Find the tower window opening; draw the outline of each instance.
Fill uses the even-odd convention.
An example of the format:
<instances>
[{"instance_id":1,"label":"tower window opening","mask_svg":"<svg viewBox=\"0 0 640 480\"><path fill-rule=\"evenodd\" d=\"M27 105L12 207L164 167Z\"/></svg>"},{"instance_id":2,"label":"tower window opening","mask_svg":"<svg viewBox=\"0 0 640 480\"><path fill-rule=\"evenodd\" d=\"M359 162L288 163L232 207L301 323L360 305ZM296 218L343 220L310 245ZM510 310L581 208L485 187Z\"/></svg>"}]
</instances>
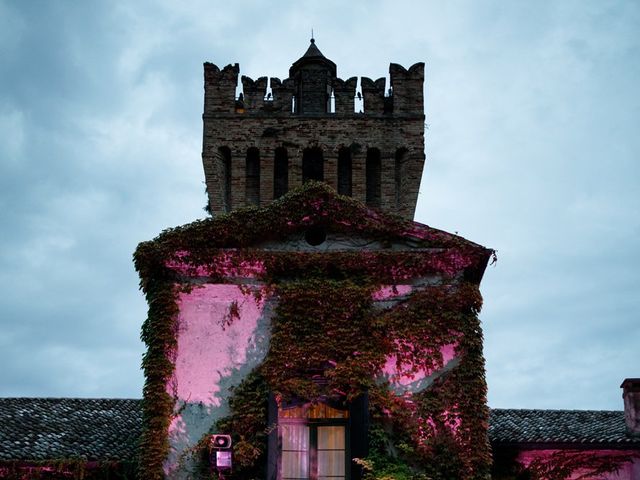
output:
<instances>
[{"instance_id":1,"label":"tower window opening","mask_svg":"<svg viewBox=\"0 0 640 480\"><path fill-rule=\"evenodd\" d=\"M335 94L334 89L331 89L331 91L329 99L329 108L328 112L331 113L335 113Z\"/></svg>"},{"instance_id":2,"label":"tower window opening","mask_svg":"<svg viewBox=\"0 0 640 480\"><path fill-rule=\"evenodd\" d=\"M384 98L383 99L383 113L388 114L392 114L393 112L393 105L394 101L393 94L393 88L390 86L385 94ZM389 83L386 84L389 85Z\"/></svg>"},{"instance_id":3,"label":"tower window opening","mask_svg":"<svg viewBox=\"0 0 640 480\"><path fill-rule=\"evenodd\" d=\"M238 75L238 82L236 86L235 97L235 109L236 113L245 113L245 107L243 87L242 83Z\"/></svg>"},{"instance_id":4,"label":"tower window opening","mask_svg":"<svg viewBox=\"0 0 640 480\"><path fill-rule=\"evenodd\" d=\"M354 113L364 113L364 109L365 107L364 102L364 98L362 94L362 91L360 78L358 78L358 79L355 96L354 99Z\"/></svg>"},{"instance_id":5,"label":"tower window opening","mask_svg":"<svg viewBox=\"0 0 640 480\"><path fill-rule=\"evenodd\" d=\"M246 203L249 205L259 205L260 201L260 156L259 151L256 147L252 147L247 150L246 165L246 176L245 193Z\"/></svg>"},{"instance_id":6,"label":"tower window opening","mask_svg":"<svg viewBox=\"0 0 640 480\"><path fill-rule=\"evenodd\" d=\"M288 189L288 154L286 148L280 147L275 149L274 168L274 191L273 198L276 199L287 193Z\"/></svg>"},{"instance_id":7,"label":"tower window opening","mask_svg":"<svg viewBox=\"0 0 640 480\"><path fill-rule=\"evenodd\" d=\"M310 180L324 181L324 163L322 150L317 147L305 149L303 153L302 166L302 179L304 183Z\"/></svg>"},{"instance_id":8,"label":"tower window opening","mask_svg":"<svg viewBox=\"0 0 640 480\"><path fill-rule=\"evenodd\" d=\"M333 91L332 87L330 83L325 83L325 107L324 109L325 113L333 113L332 110L332 103Z\"/></svg>"},{"instance_id":9,"label":"tower window opening","mask_svg":"<svg viewBox=\"0 0 640 480\"><path fill-rule=\"evenodd\" d=\"M352 196L352 165L351 150L348 148L344 147L339 150L338 159L338 180L337 189L339 194L348 196Z\"/></svg>"},{"instance_id":10,"label":"tower window opening","mask_svg":"<svg viewBox=\"0 0 640 480\"><path fill-rule=\"evenodd\" d=\"M376 148L370 148L367 150L366 165L366 204L373 207L380 207L381 203L381 156L380 151Z\"/></svg>"},{"instance_id":11,"label":"tower window opening","mask_svg":"<svg viewBox=\"0 0 640 480\"><path fill-rule=\"evenodd\" d=\"M296 113L296 99L295 95L291 97L291 113Z\"/></svg>"},{"instance_id":12,"label":"tower window opening","mask_svg":"<svg viewBox=\"0 0 640 480\"><path fill-rule=\"evenodd\" d=\"M271 86L271 80L269 77L267 80L267 85L264 98L263 97L264 101L268 102L272 102L273 100L273 92Z\"/></svg>"},{"instance_id":13,"label":"tower window opening","mask_svg":"<svg viewBox=\"0 0 640 480\"><path fill-rule=\"evenodd\" d=\"M231 153L229 147L223 146L218 149L218 154L219 166L221 174L223 191L223 208L225 212L229 212L231 208L232 174Z\"/></svg>"},{"instance_id":14,"label":"tower window opening","mask_svg":"<svg viewBox=\"0 0 640 480\"><path fill-rule=\"evenodd\" d=\"M243 86L240 75L238 75L238 77L235 92L235 98L236 100L240 98L241 94L242 96L244 92L243 90Z\"/></svg>"},{"instance_id":15,"label":"tower window opening","mask_svg":"<svg viewBox=\"0 0 640 480\"><path fill-rule=\"evenodd\" d=\"M396 207L401 208L403 193L403 187L404 179L406 175L406 158L408 150L405 148L401 148L396 151L395 157L394 170L395 198Z\"/></svg>"}]
</instances>

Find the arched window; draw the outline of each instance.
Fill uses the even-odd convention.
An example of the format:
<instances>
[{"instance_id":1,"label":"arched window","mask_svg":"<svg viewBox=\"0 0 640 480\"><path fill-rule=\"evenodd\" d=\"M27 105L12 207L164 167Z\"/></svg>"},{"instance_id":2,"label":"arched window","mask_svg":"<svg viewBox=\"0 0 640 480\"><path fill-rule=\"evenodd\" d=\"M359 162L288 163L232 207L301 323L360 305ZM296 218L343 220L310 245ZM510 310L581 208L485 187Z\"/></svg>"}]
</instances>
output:
<instances>
[{"instance_id":1,"label":"arched window","mask_svg":"<svg viewBox=\"0 0 640 480\"><path fill-rule=\"evenodd\" d=\"M303 153L302 166L302 171L303 183L309 180L324 181L324 163L322 150L317 147L305 149Z\"/></svg>"},{"instance_id":2,"label":"arched window","mask_svg":"<svg viewBox=\"0 0 640 480\"><path fill-rule=\"evenodd\" d=\"M231 193L232 185L231 152L229 148L225 146L218 149L221 177L221 182L223 197L223 208L225 212L229 212L231 209Z\"/></svg>"},{"instance_id":3,"label":"arched window","mask_svg":"<svg viewBox=\"0 0 640 480\"><path fill-rule=\"evenodd\" d=\"M259 151L256 147L252 147L247 150L246 165L246 171L245 196L247 204L259 205L260 201L260 158Z\"/></svg>"},{"instance_id":4,"label":"arched window","mask_svg":"<svg viewBox=\"0 0 640 480\"><path fill-rule=\"evenodd\" d=\"M337 189L339 194L343 195L352 196L352 166L351 149L344 147L339 150L338 157L338 180Z\"/></svg>"},{"instance_id":5,"label":"arched window","mask_svg":"<svg viewBox=\"0 0 640 480\"><path fill-rule=\"evenodd\" d=\"M275 149L274 168L274 193L273 198L276 199L287 193L288 189L288 156L286 148L280 147Z\"/></svg>"},{"instance_id":6,"label":"arched window","mask_svg":"<svg viewBox=\"0 0 640 480\"><path fill-rule=\"evenodd\" d=\"M366 165L366 204L373 207L380 207L381 203L381 156L380 151L376 148L370 148L367 150Z\"/></svg>"},{"instance_id":7,"label":"arched window","mask_svg":"<svg viewBox=\"0 0 640 480\"><path fill-rule=\"evenodd\" d=\"M403 198L403 193L404 183L406 176L406 159L408 150L405 148L400 148L396 150L395 159L394 170L395 192L395 199L396 207L400 209Z\"/></svg>"}]
</instances>

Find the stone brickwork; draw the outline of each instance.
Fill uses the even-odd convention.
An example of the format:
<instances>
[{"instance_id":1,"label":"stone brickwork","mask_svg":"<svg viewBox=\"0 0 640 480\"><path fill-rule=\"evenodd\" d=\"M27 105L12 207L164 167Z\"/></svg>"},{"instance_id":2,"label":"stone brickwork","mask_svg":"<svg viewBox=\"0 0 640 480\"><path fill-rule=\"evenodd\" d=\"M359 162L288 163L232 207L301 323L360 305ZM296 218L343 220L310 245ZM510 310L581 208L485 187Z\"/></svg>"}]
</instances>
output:
<instances>
[{"instance_id":1,"label":"stone brickwork","mask_svg":"<svg viewBox=\"0 0 640 480\"><path fill-rule=\"evenodd\" d=\"M364 202L370 197L370 206L413 219L424 162L424 121L423 98L424 64L419 62L408 69L394 63L389 66L391 86L387 90L384 77L374 81L363 77L360 82L364 104L364 113L354 113L357 77L344 80L337 78L335 64L322 55L313 41L306 54L293 64L286 79L260 77L256 80L242 75L243 95L237 99L235 95L239 72L238 63L221 69L210 63L204 63L205 83L203 161L210 211L215 214L258 203L263 206L274 200L274 159L277 148L285 148L288 159L287 184L289 190L302 184L304 150L319 148L322 153L322 180L337 190L339 181L338 164L339 153L347 151L351 161L349 172L350 178L339 180L351 184L352 197ZM367 183L367 155L374 149L380 151L380 164L375 169L371 165ZM248 168L248 150L257 147L259 154L259 167ZM367 186L377 189L374 195L367 195ZM269 83L273 95L265 96ZM259 170L259 181L254 177Z\"/></svg>"}]
</instances>

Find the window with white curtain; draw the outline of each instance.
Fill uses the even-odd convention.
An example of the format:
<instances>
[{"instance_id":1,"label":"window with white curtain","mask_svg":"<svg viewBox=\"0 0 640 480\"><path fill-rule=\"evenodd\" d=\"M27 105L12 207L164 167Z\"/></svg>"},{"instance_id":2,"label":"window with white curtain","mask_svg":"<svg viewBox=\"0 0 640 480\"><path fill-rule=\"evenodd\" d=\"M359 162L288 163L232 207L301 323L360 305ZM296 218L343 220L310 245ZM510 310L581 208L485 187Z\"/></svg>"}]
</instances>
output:
<instances>
[{"instance_id":1,"label":"window with white curtain","mask_svg":"<svg viewBox=\"0 0 640 480\"><path fill-rule=\"evenodd\" d=\"M309 404L278 408L278 430L280 449L279 473L278 478L282 480L347 480L349 476L347 466L348 453L347 449L348 441L348 410L337 409L324 403Z\"/></svg>"}]
</instances>

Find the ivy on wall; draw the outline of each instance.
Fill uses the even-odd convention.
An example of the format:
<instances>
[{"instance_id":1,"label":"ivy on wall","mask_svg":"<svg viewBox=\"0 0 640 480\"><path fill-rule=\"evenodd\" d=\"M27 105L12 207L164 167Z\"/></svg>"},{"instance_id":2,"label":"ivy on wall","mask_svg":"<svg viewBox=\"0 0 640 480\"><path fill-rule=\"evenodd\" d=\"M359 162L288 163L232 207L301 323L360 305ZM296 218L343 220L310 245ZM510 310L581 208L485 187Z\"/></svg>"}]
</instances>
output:
<instances>
[{"instance_id":1,"label":"ivy on wall","mask_svg":"<svg viewBox=\"0 0 640 480\"><path fill-rule=\"evenodd\" d=\"M179 291L192 288L195 275L213 283L225 283L230 268L240 271L253 264L255 274L277 299L270 346L264 362L230 396L231 415L212 428L234 434L235 475L239 478L260 478L263 474L267 432L267 391L283 398L315 400L325 397L354 398L368 390L372 425L370 457L359 460L369 478L386 478L388 471L404 472L406 478L487 478L490 466L490 451L486 435L488 416L480 324L477 317L481 302L478 284L492 251L453 235L366 209L361 203L339 195L322 183L309 183L262 209L246 209L163 232L156 240L140 244L134 257L150 312L141 332L148 349L143 360L145 375L141 469L147 479L163 478L162 466L168 452L168 432L175 401L166 391L175 357ZM326 229L329 234L359 235L377 242L378 249L343 252L273 252L258 248L266 240L283 241L312 227ZM398 397L381 378L386 359L393 354L404 371L415 372L443 367L442 347L453 344L460 364L421 393ZM438 284L419 288L394 306L384 309L373 303L372 294L382 287L425 277L438 278ZM390 248L400 242L415 248L397 251ZM314 381L313 374L324 378L323 382Z\"/></svg>"},{"instance_id":2,"label":"ivy on wall","mask_svg":"<svg viewBox=\"0 0 640 480\"><path fill-rule=\"evenodd\" d=\"M372 425L370 457L360 460L368 478L396 478L419 478L442 479L486 478L491 460L486 436L487 422L482 341L476 314L481 302L477 286L469 285L428 287L415 293L392 309L378 313L372 307L373 282L368 284L313 278L295 282L287 281L277 286L278 305L273 323L271 346L266 359L249 381L231 395L232 415L216 425L219 432L232 432L242 443L234 452L240 478L258 478L265 457L267 424L265 392L269 390L284 398L294 398L312 401L321 398L355 398L364 391L369 392ZM388 356L394 354L405 369L417 371L442 367L441 347L454 341L458 342L456 354L461 360L460 365L428 389L410 396L398 396L379 378ZM325 381L316 383L309 372L319 373ZM249 450L244 444L248 438L252 444ZM256 379L260 379L261 388L255 388ZM402 342L407 349L397 347Z\"/></svg>"},{"instance_id":3,"label":"ivy on wall","mask_svg":"<svg viewBox=\"0 0 640 480\"><path fill-rule=\"evenodd\" d=\"M67 459L56 459L27 462L19 461L8 461L0 462L0 479L7 480L43 480L52 479L89 480L135 480L137 468L134 463L115 460L111 461L92 461L82 458L69 458Z\"/></svg>"},{"instance_id":4,"label":"ivy on wall","mask_svg":"<svg viewBox=\"0 0 640 480\"><path fill-rule=\"evenodd\" d=\"M596 478L603 478L604 475L617 472L627 463L638 457L637 455L624 450L615 452L608 451L604 453L598 450L555 450L539 452L537 456L530 461L525 463L518 460L519 449L504 449L494 460L492 471L492 478L499 480L584 480Z\"/></svg>"}]
</instances>

